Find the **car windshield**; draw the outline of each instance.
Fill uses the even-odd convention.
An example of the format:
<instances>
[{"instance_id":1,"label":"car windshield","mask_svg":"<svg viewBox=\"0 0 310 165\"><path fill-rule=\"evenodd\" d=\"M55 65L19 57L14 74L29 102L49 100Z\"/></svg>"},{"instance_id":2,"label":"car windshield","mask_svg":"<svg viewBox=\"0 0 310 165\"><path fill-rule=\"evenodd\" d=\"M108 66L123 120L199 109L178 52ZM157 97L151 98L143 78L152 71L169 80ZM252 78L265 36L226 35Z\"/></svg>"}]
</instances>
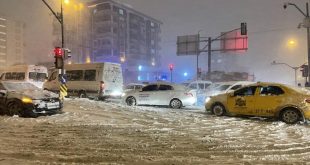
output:
<instances>
[{"instance_id":1,"label":"car windshield","mask_svg":"<svg viewBox=\"0 0 310 165\"><path fill-rule=\"evenodd\" d=\"M229 88L231 85L222 85L217 87L214 89L218 91L223 91Z\"/></svg>"},{"instance_id":2,"label":"car windshield","mask_svg":"<svg viewBox=\"0 0 310 165\"><path fill-rule=\"evenodd\" d=\"M13 91L18 91L31 90L35 90L40 89L32 84L25 82L2 82L3 86L8 90Z\"/></svg>"},{"instance_id":3,"label":"car windshield","mask_svg":"<svg viewBox=\"0 0 310 165\"><path fill-rule=\"evenodd\" d=\"M298 92L299 93L310 95L310 91L305 88L302 88L289 85L285 85L285 86L294 90Z\"/></svg>"},{"instance_id":4,"label":"car windshield","mask_svg":"<svg viewBox=\"0 0 310 165\"><path fill-rule=\"evenodd\" d=\"M222 84L216 83L214 83L210 85L205 89L208 91L212 90L220 86Z\"/></svg>"},{"instance_id":5,"label":"car windshield","mask_svg":"<svg viewBox=\"0 0 310 165\"><path fill-rule=\"evenodd\" d=\"M29 79L31 79L35 81L43 81L41 82L45 81L45 80L47 76L47 74L45 73L31 72L29 72Z\"/></svg>"}]
</instances>

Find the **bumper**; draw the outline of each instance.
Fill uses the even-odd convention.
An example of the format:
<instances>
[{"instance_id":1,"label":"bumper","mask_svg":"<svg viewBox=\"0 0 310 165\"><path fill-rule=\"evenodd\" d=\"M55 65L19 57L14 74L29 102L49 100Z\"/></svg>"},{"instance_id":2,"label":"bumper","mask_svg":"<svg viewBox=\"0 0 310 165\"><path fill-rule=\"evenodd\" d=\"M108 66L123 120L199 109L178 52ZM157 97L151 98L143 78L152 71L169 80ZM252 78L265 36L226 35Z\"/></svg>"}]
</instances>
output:
<instances>
[{"instance_id":1,"label":"bumper","mask_svg":"<svg viewBox=\"0 0 310 165\"><path fill-rule=\"evenodd\" d=\"M23 116L30 117L36 117L42 115L50 115L57 114L62 112L63 104L63 103L59 101L52 103L41 101L39 103L35 104L24 104L24 109Z\"/></svg>"},{"instance_id":2,"label":"bumper","mask_svg":"<svg viewBox=\"0 0 310 165\"><path fill-rule=\"evenodd\" d=\"M310 109L305 110L303 111L305 120L309 120L310 122Z\"/></svg>"},{"instance_id":3,"label":"bumper","mask_svg":"<svg viewBox=\"0 0 310 165\"><path fill-rule=\"evenodd\" d=\"M187 98L183 100L182 101L183 106L192 106L196 104L197 100L195 97L189 97L191 98Z\"/></svg>"}]
</instances>

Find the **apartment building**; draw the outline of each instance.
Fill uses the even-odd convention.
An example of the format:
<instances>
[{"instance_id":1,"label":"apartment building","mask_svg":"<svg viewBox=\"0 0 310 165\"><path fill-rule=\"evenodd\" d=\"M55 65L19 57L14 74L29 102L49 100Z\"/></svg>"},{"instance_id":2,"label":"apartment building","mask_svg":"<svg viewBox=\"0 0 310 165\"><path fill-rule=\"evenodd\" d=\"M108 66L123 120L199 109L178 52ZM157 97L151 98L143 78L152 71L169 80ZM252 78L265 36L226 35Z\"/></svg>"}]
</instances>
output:
<instances>
[{"instance_id":1,"label":"apartment building","mask_svg":"<svg viewBox=\"0 0 310 165\"><path fill-rule=\"evenodd\" d=\"M15 64L19 64L24 63L24 39L25 23L18 21L16 21L4 15L0 14L0 67L4 67Z\"/></svg>"}]
</instances>

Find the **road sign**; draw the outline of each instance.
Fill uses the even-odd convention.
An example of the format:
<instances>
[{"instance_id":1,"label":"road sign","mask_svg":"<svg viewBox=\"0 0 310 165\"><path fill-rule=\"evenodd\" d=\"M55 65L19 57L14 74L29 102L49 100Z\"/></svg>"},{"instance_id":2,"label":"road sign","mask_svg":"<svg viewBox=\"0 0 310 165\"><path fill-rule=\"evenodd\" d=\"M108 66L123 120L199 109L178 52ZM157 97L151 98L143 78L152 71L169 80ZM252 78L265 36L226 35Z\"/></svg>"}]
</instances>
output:
<instances>
[{"instance_id":1,"label":"road sign","mask_svg":"<svg viewBox=\"0 0 310 165\"><path fill-rule=\"evenodd\" d=\"M180 36L177 37L177 54L178 56L185 55L197 55L199 51L199 44L200 46L199 36L197 33L196 35L192 35Z\"/></svg>"}]
</instances>

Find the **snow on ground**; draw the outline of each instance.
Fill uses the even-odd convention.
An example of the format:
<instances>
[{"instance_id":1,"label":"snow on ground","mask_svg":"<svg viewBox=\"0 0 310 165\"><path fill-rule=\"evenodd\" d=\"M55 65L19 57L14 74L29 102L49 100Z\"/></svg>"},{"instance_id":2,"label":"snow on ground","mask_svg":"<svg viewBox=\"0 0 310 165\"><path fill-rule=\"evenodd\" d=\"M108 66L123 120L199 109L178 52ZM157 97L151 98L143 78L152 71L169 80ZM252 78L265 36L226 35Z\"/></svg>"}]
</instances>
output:
<instances>
[{"instance_id":1,"label":"snow on ground","mask_svg":"<svg viewBox=\"0 0 310 165\"><path fill-rule=\"evenodd\" d=\"M85 99L66 99L64 113L51 116L43 116L35 119L4 116L0 117L0 158L0 164L35 164L58 163L97 164L101 163L128 164L306 164L310 159L310 136L309 126L305 124L289 125L282 122L256 118L217 117L205 113L203 108L192 107L180 110L176 110L164 107L156 107L142 106L128 107L115 101L103 102Z\"/></svg>"}]
</instances>

